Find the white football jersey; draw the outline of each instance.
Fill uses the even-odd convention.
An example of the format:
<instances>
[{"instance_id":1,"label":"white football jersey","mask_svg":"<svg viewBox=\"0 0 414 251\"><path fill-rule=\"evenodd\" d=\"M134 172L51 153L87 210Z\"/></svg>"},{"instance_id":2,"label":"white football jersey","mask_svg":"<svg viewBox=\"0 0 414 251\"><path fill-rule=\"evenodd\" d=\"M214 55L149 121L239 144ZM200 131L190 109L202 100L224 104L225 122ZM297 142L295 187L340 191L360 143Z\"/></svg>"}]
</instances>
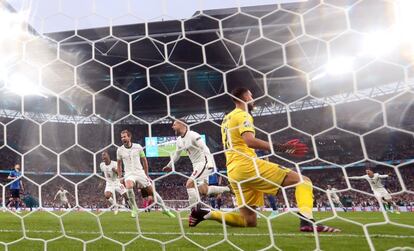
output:
<instances>
[{"instance_id":1,"label":"white football jersey","mask_svg":"<svg viewBox=\"0 0 414 251\"><path fill-rule=\"evenodd\" d=\"M113 169L117 170L117 162L113 161L111 161L109 165L106 165L104 162L100 163L100 168L101 170L104 174L106 181L107 182L113 183L117 181L117 173L113 171Z\"/></svg>"},{"instance_id":2,"label":"white football jersey","mask_svg":"<svg viewBox=\"0 0 414 251\"><path fill-rule=\"evenodd\" d=\"M334 198L338 197L337 193L337 189L335 188L330 188L332 189L328 189L326 190L329 196L332 196L330 197Z\"/></svg>"},{"instance_id":3,"label":"white football jersey","mask_svg":"<svg viewBox=\"0 0 414 251\"><path fill-rule=\"evenodd\" d=\"M66 201L68 200L67 198L67 194L70 193L66 190L58 190L57 195L59 197L60 201Z\"/></svg>"},{"instance_id":4,"label":"white football jersey","mask_svg":"<svg viewBox=\"0 0 414 251\"><path fill-rule=\"evenodd\" d=\"M376 190L382 188L384 188L384 186L381 181L381 178L385 178L389 176L387 175L379 175L378 173L374 173L373 177L372 178L367 175L364 175L365 178L369 183L372 189L372 190Z\"/></svg>"},{"instance_id":5,"label":"white football jersey","mask_svg":"<svg viewBox=\"0 0 414 251\"><path fill-rule=\"evenodd\" d=\"M386 178L389 176L387 175L381 175L375 172L372 178L367 175L360 176L354 177L349 177L349 179L365 179L370 185L372 190L375 191L380 189L384 189L384 186L381 181L381 178Z\"/></svg>"},{"instance_id":6,"label":"white football jersey","mask_svg":"<svg viewBox=\"0 0 414 251\"><path fill-rule=\"evenodd\" d=\"M207 161L213 167L214 160L207 145L202 141L201 135L194 131L188 130L183 137L178 137L176 143L176 147L178 152L183 151L183 150L187 152L190 159L193 165L201 163L205 164Z\"/></svg>"},{"instance_id":7,"label":"white football jersey","mask_svg":"<svg viewBox=\"0 0 414 251\"><path fill-rule=\"evenodd\" d=\"M140 144L133 143L131 147L127 148L123 145L117 149L117 160L122 160L124 165L125 175L128 174L135 174L139 173L144 170L143 169L140 158L145 155L144 150Z\"/></svg>"}]
</instances>

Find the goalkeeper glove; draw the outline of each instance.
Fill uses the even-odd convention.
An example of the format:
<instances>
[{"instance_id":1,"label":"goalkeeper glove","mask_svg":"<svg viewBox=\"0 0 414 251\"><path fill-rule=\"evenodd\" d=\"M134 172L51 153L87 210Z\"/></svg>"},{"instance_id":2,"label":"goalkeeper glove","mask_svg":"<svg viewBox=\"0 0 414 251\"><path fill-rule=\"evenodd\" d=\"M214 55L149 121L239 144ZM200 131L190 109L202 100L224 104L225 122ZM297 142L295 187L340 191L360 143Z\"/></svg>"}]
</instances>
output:
<instances>
[{"instance_id":1,"label":"goalkeeper glove","mask_svg":"<svg viewBox=\"0 0 414 251\"><path fill-rule=\"evenodd\" d=\"M309 149L307 145L303 143L298 139L294 139L289 141L284 144L273 144L273 148L276 153L285 153L290 155L294 157L304 157L308 151Z\"/></svg>"}]
</instances>

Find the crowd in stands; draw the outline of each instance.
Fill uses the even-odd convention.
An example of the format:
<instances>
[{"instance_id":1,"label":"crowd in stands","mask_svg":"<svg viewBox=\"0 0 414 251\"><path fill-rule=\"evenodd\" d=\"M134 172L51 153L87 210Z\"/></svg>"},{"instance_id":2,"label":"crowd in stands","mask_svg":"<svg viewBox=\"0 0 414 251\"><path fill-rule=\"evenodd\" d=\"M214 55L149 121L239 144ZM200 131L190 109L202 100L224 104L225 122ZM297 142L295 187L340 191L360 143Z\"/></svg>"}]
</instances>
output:
<instances>
[{"instance_id":1,"label":"crowd in stands","mask_svg":"<svg viewBox=\"0 0 414 251\"><path fill-rule=\"evenodd\" d=\"M67 147L72 146L75 127L65 123L48 125L46 130L42 131L42 142L47 148L62 155L58 156L50 151L44 149L27 154L23 164L21 154L31 150L33 143L30 139L39 134L33 124L20 121L16 130L7 130L7 146L0 148L0 180L3 185L7 184L7 175L15 163L22 163L27 173L23 181L26 187L25 192L38 199L43 207L56 207L55 194L61 185L73 195L69 199L72 204L88 208L104 208L109 206L103 195L105 184L99 171L100 153L105 146L111 143L111 133L106 125L92 124L78 128L78 147L74 151L63 152ZM272 140L281 143L297 137L310 146L310 152L302 159L296 159L283 155L281 156L296 162L310 160L299 165L303 174L310 177L316 187L315 192L315 206L328 208L329 204L325 193L321 192L318 188L324 189L330 185L340 190L350 188L355 189L341 192L338 194L347 206L369 206L377 203L374 197L357 191L371 192L369 185L366 181L353 181L348 184L343 171L349 176L359 176L365 174L364 166L373 166L375 171L384 174L392 174L385 181L387 187L393 194L401 191L404 186L407 190L414 191L414 163L399 167L399 176L392 167L362 161L364 157L360 137L334 128L313 138L289 128L272 135ZM382 161L394 166L414 158L414 139L406 134L390 129L382 129L362 137L367 156L373 160ZM192 167L188 158L181 158L176 164L176 174L162 174L162 168L168 163L169 158L162 157L158 158L148 158L150 168L156 189L171 207L184 207L188 205L185 184L187 177L192 173ZM303 116L307 111L291 113L292 126L313 135L332 126L332 117L327 115L330 111L326 107L312 110L310 115ZM191 124L191 129L206 135L208 146L214 154L217 171L225 174L225 160L221 143L220 121L206 122ZM173 136L171 124L152 124L151 127L145 124L119 124L114 124L114 145L120 145L119 132L124 129L132 131L133 141L145 146L145 138L152 129L152 136ZM286 114L282 113L254 118L258 137L264 138L267 133L285 128L288 124ZM414 194L403 192L392 196L399 205L414 205ZM357 133L366 132L373 125L357 123L351 127L348 122L343 127ZM287 189L288 202L284 201L281 193L277 196L281 208L286 202L294 207L293 189ZM274 156L272 161L291 168L297 168L292 164ZM226 195L222 199L223 206L233 207L231 197ZM112 159L115 159L116 146L112 145L108 148ZM104 144L93 145L98 139L110 137ZM57 177L57 163L59 163L62 177ZM343 166L354 163L345 169L333 164ZM338 125L345 122L338 117ZM316 151L320 159L314 161ZM34 182L42 185L40 190ZM95 164L92 152L96 153ZM141 201L139 192L136 200ZM206 203L210 198L202 198ZM6 198L9 193L6 185ZM403 187L401 183L399 177L404 181ZM269 121L276 121L272 125Z\"/></svg>"}]
</instances>

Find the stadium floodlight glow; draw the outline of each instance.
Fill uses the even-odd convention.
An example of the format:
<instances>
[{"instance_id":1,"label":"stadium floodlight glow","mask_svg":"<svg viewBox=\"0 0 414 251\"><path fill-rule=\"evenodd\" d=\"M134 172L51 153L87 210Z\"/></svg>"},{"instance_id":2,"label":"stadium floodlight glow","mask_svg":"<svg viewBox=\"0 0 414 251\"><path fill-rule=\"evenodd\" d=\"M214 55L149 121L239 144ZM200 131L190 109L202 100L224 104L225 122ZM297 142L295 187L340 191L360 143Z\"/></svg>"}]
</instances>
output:
<instances>
[{"instance_id":1,"label":"stadium floodlight glow","mask_svg":"<svg viewBox=\"0 0 414 251\"><path fill-rule=\"evenodd\" d=\"M354 67L354 63L353 65L354 59L351 57L339 57L334 59L327 62L322 71L315 75L311 80L315 81L328 75L331 76L336 76L341 75L352 72Z\"/></svg>"},{"instance_id":2,"label":"stadium floodlight glow","mask_svg":"<svg viewBox=\"0 0 414 251\"><path fill-rule=\"evenodd\" d=\"M353 66L354 59L350 57L340 57L329 61L325 66L327 74L332 75L340 75L348 73L353 71Z\"/></svg>"},{"instance_id":3,"label":"stadium floodlight glow","mask_svg":"<svg viewBox=\"0 0 414 251\"><path fill-rule=\"evenodd\" d=\"M21 11L14 13L4 10L0 10L0 30L2 31L0 34L0 39L4 39L11 40L19 39L23 36L28 34L28 33L25 28L27 25L28 13L30 12L26 11Z\"/></svg>"},{"instance_id":4,"label":"stadium floodlight glow","mask_svg":"<svg viewBox=\"0 0 414 251\"><path fill-rule=\"evenodd\" d=\"M414 8L414 1L412 0L399 0L397 3L397 12L396 16L397 20L397 28L400 35L404 39L411 39L412 43L413 42L414 36L414 32L412 28L412 26L414 22L414 14L413 16Z\"/></svg>"},{"instance_id":5,"label":"stadium floodlight glow","mask_svg":"<svg viewBox=\"0 0 414 251\"><path fill-rule=\"evenodd\" d=\"M366 35L364 40L363 43L363 50L360 56L369 55L369 56L378 57L388 54L390 52L396 47L397 43L397 35L392 32L378 31Z\"/></svg>"},{"instance_id":6,"label":"stadium floodlight glow","mask_svg":"<svg viewBox=\"0 0 414 251\"><path fill-rule=\"evenodd\" d=\"M20 96L28 96L32 95L41 96L47 98L40 90L39 86L35 84L31 81L25 77L19 74L13 74L8 80L6 84L6 89L12 93L14 93Z\"/></svg>"},{"instance_id":7,"label":"stadium floodlight glow","mask_svg":"<svg viewBox=\"0 0 414 251\"><path fill-rule=\"evenodd\" d=\"M396 30L402 43L406 49L404 54L409 54L409 58L410 57L414 58L414 32L412 26L414 22L414 14L413 16L414 8L414 0L400 0L397 2L396 15L397 20L396 25Z\"/></svg>"}]
</instances>

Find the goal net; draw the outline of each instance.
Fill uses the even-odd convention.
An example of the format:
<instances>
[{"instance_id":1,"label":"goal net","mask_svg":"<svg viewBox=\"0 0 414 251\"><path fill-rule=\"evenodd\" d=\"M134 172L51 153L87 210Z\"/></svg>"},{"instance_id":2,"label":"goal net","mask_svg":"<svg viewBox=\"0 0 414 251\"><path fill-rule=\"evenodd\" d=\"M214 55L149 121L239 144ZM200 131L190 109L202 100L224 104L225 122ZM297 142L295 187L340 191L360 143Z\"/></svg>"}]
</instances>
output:
<instances>
[{"instance_id":1,"label":"goal net","mask_svg":"<svg viewBox=\"0 0 414 251\"><path fill-rule=\"evenodd\" d=\"M378 0L182 1L172 0L74 1L6 0L0 2L0 165L2 196L0 243L3 249L58 250L98 249L245 250L328 250L338 248L363 250L414 249L414 223L412 213L414 209L414 35L412 29L414 5L411 0ZM173 172L162 171L174 153L176 137L171 125L178 117L200 136L213 154L216 167L209 183L225 186L230 184L222 142L221 125L224 116L234 109L231 92L238 87L248 88L253 95L255 106L252 112L256 137L272 144L283 144L295 138L309 146L309 152L301 158L282 153L257 151L258 157L283 166L312 179L315 223L341 228L341 233L300 232L298 210L294 185L283 187L261 177L258 170L255 177L280 188L277 194L265 195L265 205L259 208L248 207L257 214L257 228L237 228L211 221L203 222L195 228L188 228L189 205L186 183L194 170L186 152L173 166ZM127 204L114 216L115 210L105 197L105 178L100 168L104 150L115 161L123 129L132 132L132 141L144 147L154 188L177 217L169 218L161 213L159 203L147 203L140 189L135 189L137 203L140 209L137 217L131 218ZM246 206L245 196L238 206L231 192L216 196L199 196L201 208L235 214ZM123 197L115 192L115 201L122 205ZM237 182L240 187L249 180Z\"/></svg>"}]
</instances>

